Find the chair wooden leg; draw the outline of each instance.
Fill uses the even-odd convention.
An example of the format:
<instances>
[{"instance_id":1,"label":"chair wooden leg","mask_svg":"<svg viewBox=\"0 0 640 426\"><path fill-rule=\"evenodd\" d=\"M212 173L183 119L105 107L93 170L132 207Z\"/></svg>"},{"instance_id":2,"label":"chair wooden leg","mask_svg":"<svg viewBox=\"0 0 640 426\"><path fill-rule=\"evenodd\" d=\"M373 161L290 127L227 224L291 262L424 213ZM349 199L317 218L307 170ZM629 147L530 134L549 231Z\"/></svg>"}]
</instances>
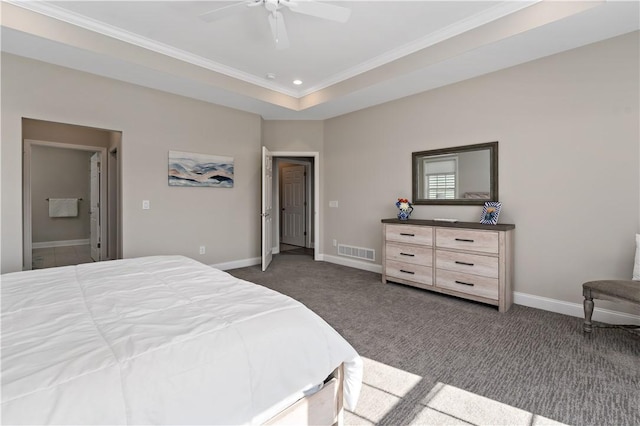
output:
<instances>
[{"instance_id":1,"label":"chair wooden leg","mask_svg":"<svg viewBox=\"0 0 640 426\"><path fill-rule=\"evenodd\" d=\"M594 306L593 298L585 295L584 303L583 301L585 318L583 325L583 331L587 333L592 333L592 322L591 320L593 312Z\"/></svg>"}]
</instances>

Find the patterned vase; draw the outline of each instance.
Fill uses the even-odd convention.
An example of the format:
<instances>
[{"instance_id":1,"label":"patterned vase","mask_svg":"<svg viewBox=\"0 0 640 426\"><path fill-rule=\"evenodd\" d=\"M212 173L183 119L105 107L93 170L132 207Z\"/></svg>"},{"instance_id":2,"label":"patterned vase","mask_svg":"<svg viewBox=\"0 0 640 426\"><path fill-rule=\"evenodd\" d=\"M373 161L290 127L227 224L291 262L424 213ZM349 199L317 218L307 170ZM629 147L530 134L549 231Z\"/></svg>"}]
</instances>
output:
<instances>
[{"instance_id":1,"label":"patterned vase","mask_svg":"<svg viewBox=\"0 0 640 426\"><path fill-rule=\"evenodd\" d=\"M413 212L413 208L411 205L408 210L404 210L400 209L399 208L397 216L399 220L408 220L410 217L412 210Z\"/></svg>"}]
</instances>

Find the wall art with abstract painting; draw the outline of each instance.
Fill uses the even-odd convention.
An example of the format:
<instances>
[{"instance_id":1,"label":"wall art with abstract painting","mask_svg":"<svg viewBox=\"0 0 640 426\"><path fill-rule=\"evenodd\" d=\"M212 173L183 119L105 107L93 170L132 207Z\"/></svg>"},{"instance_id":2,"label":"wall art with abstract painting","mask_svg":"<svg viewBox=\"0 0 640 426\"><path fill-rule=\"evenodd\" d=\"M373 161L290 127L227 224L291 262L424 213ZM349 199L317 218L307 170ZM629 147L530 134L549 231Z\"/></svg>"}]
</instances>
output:
<instances>
[{"instance_id":1,"label":"wall art with abstract painting","mask_svg":"<svg viewBox=\"0 0 640 426\"><path fill-rule=\"evenodd\" d=\"M194 187L209 187L232 188L234 183L234 161L233 157L220 156L176 151L169 151L169 167L168 180L169 186Z\"/></svg>"}]
</instances>

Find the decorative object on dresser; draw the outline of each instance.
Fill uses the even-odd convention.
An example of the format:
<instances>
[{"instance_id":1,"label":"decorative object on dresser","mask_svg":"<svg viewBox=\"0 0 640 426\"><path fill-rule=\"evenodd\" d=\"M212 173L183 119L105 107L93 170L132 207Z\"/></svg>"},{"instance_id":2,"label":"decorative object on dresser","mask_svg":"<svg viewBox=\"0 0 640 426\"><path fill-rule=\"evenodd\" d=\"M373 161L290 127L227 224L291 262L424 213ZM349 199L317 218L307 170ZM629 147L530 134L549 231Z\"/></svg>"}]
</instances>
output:
<instances>
[{"instance_id":1,"label":"decorative object on dresser","mask_svg":"<svg viewBox=\"0 0 640 426\"><path fill-rule=\"evenodd\" d=\"M501 209L501 202L486 202L484 205L483 210L480 221L480 223L484 224L497 225L498 219Z\"/></svg>"},{"instance_id":2,"label":"decorative object on dresser","mask_svg":"<svg viewBox=\"0 0 640 426\"><path fill-rule=\"evenodd\" d=\"M399 220L408 220L413 210L412 204L407 199L403 198L398 198L395 204L398 209L398 213L397 216Z\"/></svg>"},{"instance_id":3,"label":"decorative object on dresser","mask_svg":"<svg viewBox=\"0 0 640 426\"><path fill-rule=\"evenodd\" d=\"M464 298L497 306L500 312L506 312L513 303L513 244L515 224L488 225L466 222L451 222L411 219L401 221L397 219L383 219L382 283L395 282Z\"/></svg>"}]
</instances>

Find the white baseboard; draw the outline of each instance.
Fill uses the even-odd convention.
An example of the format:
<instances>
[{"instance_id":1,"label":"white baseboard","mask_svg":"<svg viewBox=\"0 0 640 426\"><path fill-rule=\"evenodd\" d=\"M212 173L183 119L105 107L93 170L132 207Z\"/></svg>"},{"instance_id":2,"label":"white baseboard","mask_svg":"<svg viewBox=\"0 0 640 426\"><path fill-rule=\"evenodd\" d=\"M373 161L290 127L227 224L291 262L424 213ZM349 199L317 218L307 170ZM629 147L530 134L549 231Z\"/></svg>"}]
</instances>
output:
<instances>
[{"instance_id":1,"label":"white baseboard","mask_svg":"<svg viewBox=\"0 0 640 426\"><path fill-rule=\"evenodd\" d=\"M378 264L337 256L324 254L320 254L319 259L320 260L341 265L355 268L381 274L382 272L382 266Z\"/></svg>"},{"instance_id":2,"label":"white baseboard","mask_svg":"<svg viewBox=\"0 0 640 426\"><path fill-rule=\"evenodd\" d=\"M516 304L576 317L583 318L584 314L583 305L578 303L574 303L518 292L514 292L514 303ZM596 305L592 319L596 321L611 324L633 324L640 325L640 316L606 309L598 308ZM317 255L317 260L382 274L382 265L332 255L322 254ZM261 257L254 258L211 265L210 266L223 270L227 270L256 265L261 263Z\"/></svg>"},{"instance_id":3,"label":"white baseboard","mask_svg":"<svg viewBox=\"0 0 640 426\"><path fill-rule=\"evenodd\" d=\"M32 243L32 248L35 249L45 248L60 247L68 246L83 245L90 245L90 239L80 239L78 240L74 240L52 241L46 242Z\"/></svg>"},{"instance_id":4,"label":"white baseboard","mask_svg":"<svg viewBox=\"0 0 640 426\"><path fill-rule=\"evenodd\" d=\"M514 303L521 305L571 316L583 318L584 314L583 305L524 293L514 292ZM640 325L640 316L606 309L598 308L596 305L592 318L595 321L613 324L635 324ZM321 254L318 259L325 261L377 273L382 273L382 266L361 261L349 259L331 255Z\"/></svg>"},{"instance_id":5,"label":"white baseboard","mask_svg":"<svg viewBox=\"0 0 640 426\"><path fill-rule=\"evenodd\" d=\"M209 265L210 266L222 270L229 270L256 265L262 263L261 257L255 257L257 258L252 258L235 261L226 262L222 263Z\"/></svg>"},{"instance_id":6,"label":"white baseboard","mask_svg":"<svg viewBox=\"0 0 640 426\"><path fill-rule=\"evenodd\" d=\"M584 318L584 310L582 304L567 302L518 292L514 292L514 303L521 305L576 317ZM597 308L597 298L595 301L596 306L593 313L592 320L612 324L633 324L640 325L640 316L606 309Z\"/></svg>"}]
</instances>

